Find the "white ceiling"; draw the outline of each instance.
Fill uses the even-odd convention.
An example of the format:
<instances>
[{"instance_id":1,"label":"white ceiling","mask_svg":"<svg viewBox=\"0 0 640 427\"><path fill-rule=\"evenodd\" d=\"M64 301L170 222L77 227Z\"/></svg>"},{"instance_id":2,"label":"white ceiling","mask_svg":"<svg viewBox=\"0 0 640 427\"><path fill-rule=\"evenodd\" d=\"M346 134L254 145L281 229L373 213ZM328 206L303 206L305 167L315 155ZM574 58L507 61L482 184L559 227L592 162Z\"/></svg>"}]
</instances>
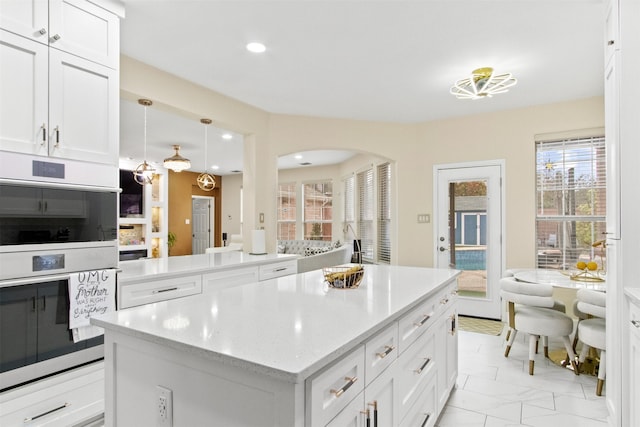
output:
<instances>
[{"instance_id":1,"label":"white ceiling","mask_svg":"<svg viewBox=\"0 0 640 427\"><path fill-rule=\"evenodd\" d=\"M121 53L254 106L274 113L395 122L420 122L603 95L604 7L601 0L371 0L256 0L124 0L126 15L121 24ZM474 68L490 66L498 72L512 72L519 82L509 93L478 101L459 100L448 93L454 80L466 77ZM245 43L259 40L267 45L266 52L256 55L245 50ZM195 141L204 142L203 126L191 120ZM128 155L130 141L124 128L121 155ZM163 158L172 154L168 138L162 151ZM130 113L140 115L140 106L132 104L139 109Z\"/></svg>"}]
</instances>

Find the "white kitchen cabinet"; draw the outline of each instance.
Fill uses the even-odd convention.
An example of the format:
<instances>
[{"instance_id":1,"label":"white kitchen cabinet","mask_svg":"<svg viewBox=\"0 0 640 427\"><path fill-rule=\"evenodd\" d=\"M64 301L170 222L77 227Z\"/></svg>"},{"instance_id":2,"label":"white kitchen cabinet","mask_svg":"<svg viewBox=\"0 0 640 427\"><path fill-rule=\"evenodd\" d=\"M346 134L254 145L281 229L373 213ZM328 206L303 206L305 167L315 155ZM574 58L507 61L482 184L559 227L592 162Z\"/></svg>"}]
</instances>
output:
<instances>
[{"instance_id":1,"label":"white kitchen cabinet","mask_svg":"<svg viewBox=\"0 0 640 427\"><path fill-rule=\"evenodd\" d=\"M443 409L448 399L450 392L456 383L458 372L458 360L457 356L458 352L457 315L457 286L450 286L440 300L440 307L441 313L438 319L437 327L435 325L436 344L437 384L438 399L437 404L438 413Z\"/></svg>"},{"instance_id":2,"label":"white kitchen cabinet","mask_svg":"<svg viewBox=\"0 0 640 427\"><path fill-rule=\"evenodd\" d=\"M209 273L203 275L203 294L211 293L226 288L257 282L259 274L259 270L257 266L245 267L231 269Z\"/></svg>"},{"instance_id":3,"label":"white kitchen cabinet","mask_svg":"<svg viewBox=\"0 0 640 427\"><path fill-rule=\"evenodd\" d=\"M0 90L3 95L0 100L0 150L60 158L118 165L118 127L119 77L116 60L110 67L95 61L96 58L79 56L84 50L60 50L5 29L0 29L0 61L3 65L3 72L0 76ZM96 7L83 0L68 0L60 3L69 34L76 34L70 39L87 40L93 39L85 31L93 31L91 20L86 23L75 21L79 4ZM118 49L118 17L102 9L96 9L111 16L115 23L111 25L109 40L100 42ZM2 23L8 22L3 4ZM13 6L6 9L13 11L21 8Z\"/></svg>"},{"instance_id":4,"label":"white kitchen cabinet","mask_svg":"<svg viewBox=\"0 0 640 427\"><path fill-rule=\"evenodd\" d=\"M324 426L345 408L354 397L358 395L364 388L365 367L364 358L364 346L359 346L356 350L343 358L315 377L307 381L307 390L310 404L308 414L311 426Z\"/></svg>"},{"instance_id":5,"label":"white kitchen cabinet","mask_svg":"<svg viewBox=\"0 0 640 427\"><path fill-rule=\"evenodd\" d=\"M371 383L366 386L364 390L349 403L326 427L342 427L357 426L359 427L367 425L374 427L397 426L399 422L398 403L398 377L396 374L397 358L384 372Z\"/></svg>"},{"instance_id":6,"label":"white kitchen cabinet","mask_svg":"<svg viewBox=\"0 0 640 427\"><path fill-rule=\"evenodd\" d=\"M70 53L95 62L117 69L119 61L119 20L116 15L86 0L3 0L0 15L0 28L47 46Z\"/></svg>"},{"instance_id":7,"label":"white kitchen cabinet","mask_svg":"<svg viewBox=\"0 0 640 427\"><path fill-rule=\"evenodd\" d=\"M297 260L288 260L281 262L260 266L259 271L259 280L261 281L275 278L297 273Z\"/></svg>"},{"instance_id":8,"label":"white kitchen cabinet","mask_svg":"<svg viewBox=\"0 0 640 427\"><path fill-rule=\"evenodd\" d=\"M629 331L629 392L628 396L629 400L629 411L628 426L637 426L640 422L640 305L631 303L629 307L629 321L628 325Z\"/></svg>"},{"instance_id":9,"label":"white kitchen cabinet","mask_svg":"<svg viewBox=\"0 0 640 427\"><path fill-rule=\"evenodd\" d=\"M425 385L415 404L409 409L400 426L401 427L432 427L434 426L439 415L439 412L437 408L437 379L434 371L425 381Z\"/></svg>"},{"instance_id":10,"label":"white kitchen cabinet","mask_svg":"<svg viewBox=\"0 0 640 427\"><path fill-rule=\"evenodd\" d=\"M620 181L621 177L620 160L619 121L619 113L620 109L619 98L620 87L619 68L620 54L615 51L609 59L605 69L605 123L606 167L607 190L606 195L606 237L612 239L621 239L621 211L620 196L621 190Z\"/></svg>"},{"instance_id":11,"label":"white kitchen cabinet","mask_svg":"<svg viewBox=\"0 0 640 427\"><path fill-rule=\"evenodd\" d=\"M190 275L185 276L160 280L148 281L142 281L138 283L129 283L125 286L119 286L118 291L118 309L123 309L141 305L173 299L202 293L202 275Z\"/></svg>"},{"instance_id":12,"label":"white kitchen cabinet","mask_svg":"<svg viewBox=\"0 0 640 427\"><path fill-rule=\"evenodd\" d=\"M417 401L418 397L424 389L426 383L428 379L437 368L435 354L435 335L433 329L421 335L407 350L400 355L398 360L399 392L399 407L401 420L406 416L410 409Z\"/></svg>"},{"instance_id":13,"label":"white kitchen cabinet","mask_svg":"<svg viewBox=\"0 0 640 427\"><path fill-rule=\"evenodd\" d=\"M81 425L104 412L104 363L100 361L60 374L49 377L37 382L20 386L0 394L0 426L64 426Z\"/></svg>"}]
</instances>

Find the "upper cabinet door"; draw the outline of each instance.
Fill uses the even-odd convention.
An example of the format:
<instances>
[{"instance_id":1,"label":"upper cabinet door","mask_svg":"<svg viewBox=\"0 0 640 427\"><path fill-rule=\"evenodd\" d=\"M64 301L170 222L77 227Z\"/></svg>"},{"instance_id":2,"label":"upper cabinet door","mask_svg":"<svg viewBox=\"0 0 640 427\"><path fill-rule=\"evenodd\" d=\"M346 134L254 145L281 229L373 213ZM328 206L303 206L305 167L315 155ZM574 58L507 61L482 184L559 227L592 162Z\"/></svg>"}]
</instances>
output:
<instances>
[{"instance_id":1,"label":"upper cabinet door","mask_svg":"<svg viewBox=\"0 0 640 427\"><path fill-rule=\"evenodd\" d=\"M0 150L40 155L47 155L47 149L48 143L47 136L48 105L47 46L29 40L6 31L0 30L0 62L2 69L0 76ZM4 8L4 0L0 0L2 5Z\"/></svg>"},{"instance_id":2,"label":"upper cabinet door","mask_svg":"<svg viewBox=\"0 0 640 427\"><path fill-rule=\"evenodd\" d=\"M619 120L620 108L620 87L619 68L620 52L612 57L605 70L605 124L606 158L607 167L606 172L607 181L606 202L606 237L610 239L621 239L621 189L620 124Z\"/></svg>"},{"instance_id":3,"label":"upper cabinet door","mask_svg":"<svg viewBox=\"0 0 640 427\"><path fill-rule=\"evenodd\" d=\"M606 9L605 16L605 65L610 61L611 57L615 51L620 49L619 24L619 9L618 0L608 0L605 4Z\"/></svg>"},{"instance_id":4,"label":"upper cabinet door","mask_svg":"<svg viewBox=\"0 0 640 427\"><path fill-rule=\"evenodd\" d=\"M62 50L92 61L102 64L114 69L118 68L119 60L119 17L85 0L51 0L49 4L49 22L50 26L49 37L50 47Z\"/></svg>"},{"instance_id":5,"label":"upper cabinet door","mask_svg":"<svg viewBox=\"0 0 640 427\"><path fill-rule=\"evenodd\" d=\"M51 48L50 53L49 122L49 156L110 164L118 164L118 131L119 127L118 108L118 98L119 76L118 71Z\"/></svg>"},{"instance_id":6,"label":"upper cabinet door","mask_svg":"<svg viewBox=\"0 0 640 427\"><path fill-rule=\"evenodd\" d=\"M39 42L44 44L48 44L49 35L48 30L48 0L0 0L0 28Z\"/></svg>"}]
</instances>

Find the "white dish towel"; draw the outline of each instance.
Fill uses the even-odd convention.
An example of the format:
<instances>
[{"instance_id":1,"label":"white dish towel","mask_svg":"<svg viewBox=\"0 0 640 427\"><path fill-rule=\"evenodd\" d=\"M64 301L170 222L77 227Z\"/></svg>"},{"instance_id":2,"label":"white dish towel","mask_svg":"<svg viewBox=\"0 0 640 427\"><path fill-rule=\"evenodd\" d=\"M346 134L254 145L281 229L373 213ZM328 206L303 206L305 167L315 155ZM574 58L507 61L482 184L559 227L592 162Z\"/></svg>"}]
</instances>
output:
<instances>
[{"instance_id":1,"label":"white dish towel","mask_svg":"<svg viewBox=\"0 0 640 427\"><path fill-rule=\"evenodd\" d=\"M90 317L114 311L116 306L115 298L116 288L116 269L111 269L78 272L70 275L69 284L69 327L72 331L74 342L85 340L103 334L103 329L90 324Z\"/></svg>"}]
</instances>

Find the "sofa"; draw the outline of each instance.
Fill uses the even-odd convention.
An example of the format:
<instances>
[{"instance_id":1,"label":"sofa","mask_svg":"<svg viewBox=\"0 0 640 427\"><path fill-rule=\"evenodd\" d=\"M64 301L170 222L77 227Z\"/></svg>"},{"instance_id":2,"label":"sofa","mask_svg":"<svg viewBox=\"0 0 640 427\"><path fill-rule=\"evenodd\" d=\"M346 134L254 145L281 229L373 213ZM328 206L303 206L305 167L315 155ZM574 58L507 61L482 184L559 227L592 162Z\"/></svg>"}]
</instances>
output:
<instances>
[{"instance_id":1,"label":"sofa","mask_svg":"<svg viewBox=\"0 0 640 427\"><path fill-rule=\"evenodd\" d=\"M343 264L350 262L353 251L351 244L333 242L316 240L280 240L278 243L278 253L294 254L299 255L297 262L297 271L300 273Z\"/></svg>"}]
</instances>

